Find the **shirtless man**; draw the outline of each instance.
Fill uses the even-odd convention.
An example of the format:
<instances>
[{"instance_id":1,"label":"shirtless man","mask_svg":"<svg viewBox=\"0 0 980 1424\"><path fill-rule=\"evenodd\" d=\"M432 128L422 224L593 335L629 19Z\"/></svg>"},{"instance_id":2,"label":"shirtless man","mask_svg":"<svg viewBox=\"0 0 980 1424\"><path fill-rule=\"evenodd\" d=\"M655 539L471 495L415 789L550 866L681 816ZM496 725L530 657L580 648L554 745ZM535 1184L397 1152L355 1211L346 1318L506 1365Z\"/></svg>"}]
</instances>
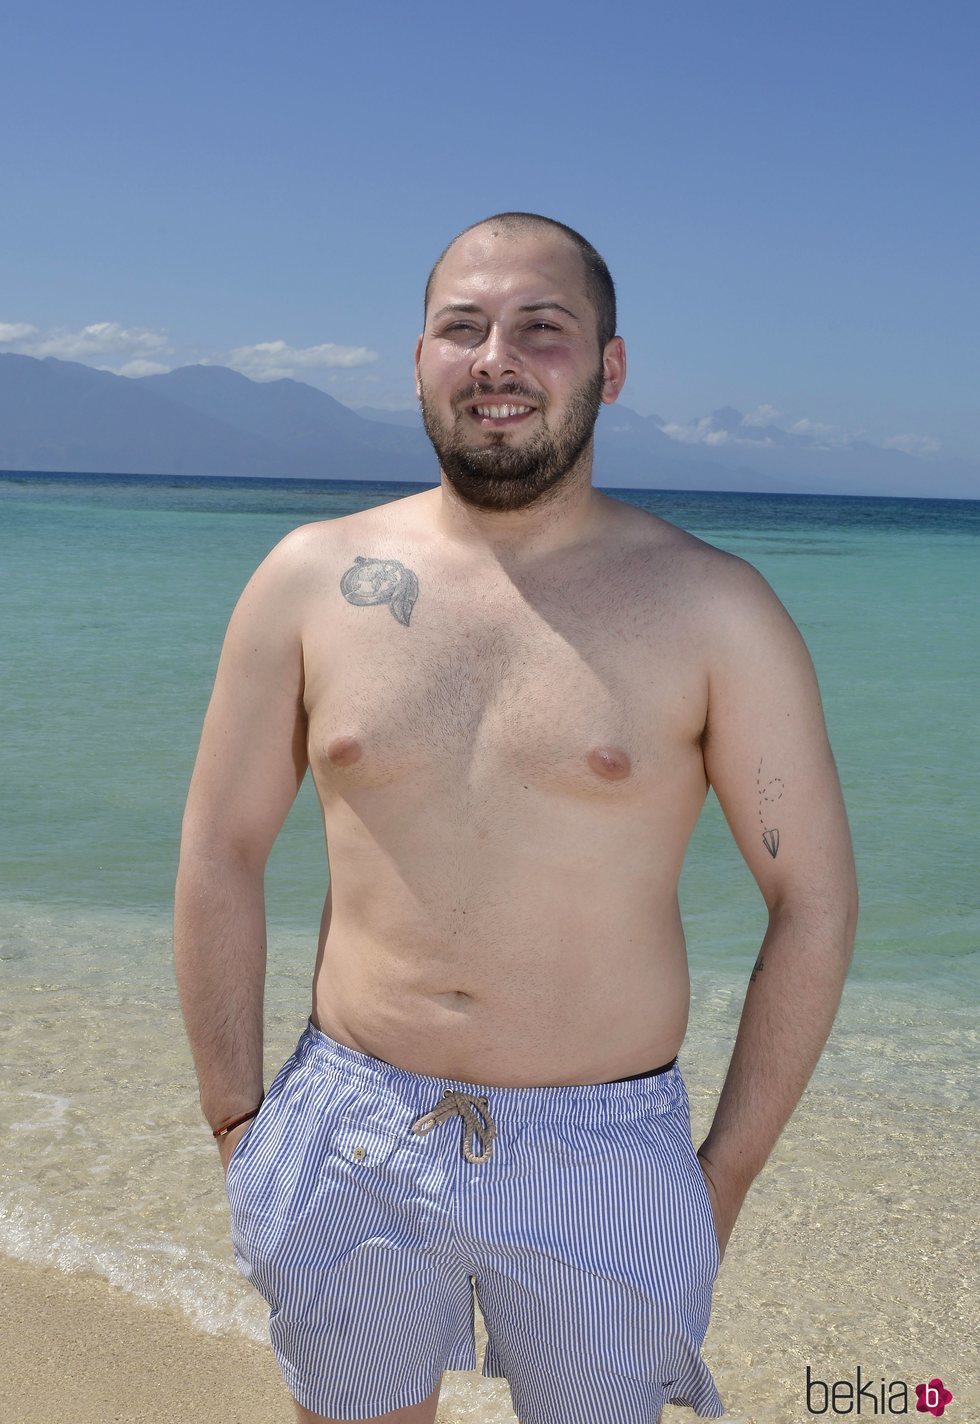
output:
<instances>
[{"instance_id":1,"label":"shirtless man","mask_svg":"<svg viewBox=\"0 0 980 1424\"><path fill-rule=\"evenodd\" d=\"M433 1424L443 1369L473 1368L473 1290L489 1331L484 1374L507 1378L521 1424L655 1424L664 1402L689 1403L701 1418L724 1412L700 1353L716 1271L746 1193L803 1092L832 1025L852 949L857 899L848 827L810 659L795 626L764 580L746 563L591 487L594 420L625 384L625 353L606 264L577 233L535 215L505 214L471 227L448 247L431 274L415 366L425 425L442 467L439 487L350 516L301 526L275 547L251 578L229 622L184 815L175 909L176 971L204 1109L225 1166L238 1265L272 1303L272 1340L300 1420ZM770 914L713 1126L695 1155L676 1056L686 1033L690 986L676 889L686 848L710 784ZM263 1100L264 865L309 765L322 807L332 877L320 928L310 1026Z\"/></svg>"}]
</instances>

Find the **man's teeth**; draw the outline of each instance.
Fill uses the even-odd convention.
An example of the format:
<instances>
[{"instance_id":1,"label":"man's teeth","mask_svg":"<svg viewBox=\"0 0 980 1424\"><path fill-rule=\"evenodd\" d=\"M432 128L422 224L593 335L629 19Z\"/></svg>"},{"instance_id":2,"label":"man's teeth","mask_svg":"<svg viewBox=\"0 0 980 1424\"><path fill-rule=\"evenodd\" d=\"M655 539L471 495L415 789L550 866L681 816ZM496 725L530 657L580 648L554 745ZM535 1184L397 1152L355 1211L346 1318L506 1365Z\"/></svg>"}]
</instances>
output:
<instances>
[{"instance_id":1,"label":"man's teeth","mask_svg":"<svg viewBox=\"0 0 980 1424\"><path fill-rule=\"evenodd\" d=\"M508 405L497 406L477 406L476 410L478 415L484 418L505 418L520 414L529 413L532 408L521 405Z\"/></svg>"}]
</instances>

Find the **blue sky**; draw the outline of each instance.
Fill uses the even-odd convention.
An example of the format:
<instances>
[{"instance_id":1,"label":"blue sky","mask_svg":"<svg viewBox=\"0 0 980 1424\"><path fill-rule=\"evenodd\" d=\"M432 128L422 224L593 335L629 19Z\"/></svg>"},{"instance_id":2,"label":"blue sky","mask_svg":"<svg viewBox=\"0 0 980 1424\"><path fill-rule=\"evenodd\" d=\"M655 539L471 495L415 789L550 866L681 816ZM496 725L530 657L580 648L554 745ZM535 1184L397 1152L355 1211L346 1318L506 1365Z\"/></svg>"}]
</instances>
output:
<instances>
[{"instance_id":1,"label":"blue sky","mask_svg":"<svg viewBox=\"0 0 980 1424\"><path fill-rule=\"evenodd\" d=\"M752 413L770 406L784 429L805 423L931 455L980 458L979 86L980 6L887 0L808 3L537 3L517 8L366 0L355 7L295 0L263 4L8 1L0 14L3 232L0 260L0 349L64 356L130 374L202 360L223 361L254 375L293 374L355 406L412 404L411 362L426 272L444 243L465 224L504 208L539 210L579 228L605 255L616 280L631 371L622 402L683 425L726 403Z\"/></svg>"}]
</instances>

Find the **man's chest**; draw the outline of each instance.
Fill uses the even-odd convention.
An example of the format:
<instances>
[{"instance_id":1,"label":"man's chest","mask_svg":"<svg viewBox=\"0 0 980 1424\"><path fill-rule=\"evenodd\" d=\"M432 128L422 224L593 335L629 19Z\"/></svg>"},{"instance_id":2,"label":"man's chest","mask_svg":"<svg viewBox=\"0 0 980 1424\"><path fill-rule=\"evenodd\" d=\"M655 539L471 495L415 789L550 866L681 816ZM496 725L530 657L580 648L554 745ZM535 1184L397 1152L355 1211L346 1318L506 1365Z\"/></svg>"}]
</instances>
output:
<instances>
[{"instance_id":1,"label":"man's chest","mask_svg":"<svg viewBox=\"0 0 980 1424\"><path fill-rule=\"evenodd\" d=\"M663 601L585 580L534 593L424 577L407 623L383 603L356 604L327 596L305 621L304 646L310 763L321 791L376 787L419 777L438 784L512 784L610 799L645 795L694 749L704 723L707 675L683 616Z\"/></svg>"}]
</instances>

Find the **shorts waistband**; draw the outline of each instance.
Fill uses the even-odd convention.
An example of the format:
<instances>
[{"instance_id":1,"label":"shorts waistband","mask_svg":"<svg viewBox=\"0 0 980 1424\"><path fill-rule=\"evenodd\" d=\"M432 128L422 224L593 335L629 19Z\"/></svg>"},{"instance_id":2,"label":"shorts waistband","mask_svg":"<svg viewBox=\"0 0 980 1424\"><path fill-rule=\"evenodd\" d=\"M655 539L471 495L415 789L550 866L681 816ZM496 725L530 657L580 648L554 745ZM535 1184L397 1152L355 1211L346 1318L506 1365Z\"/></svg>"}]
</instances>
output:
<instances>
[{"instance_id":1,"label":"shorts waistband","mask_svg":"<svg viewBox=\"0 0 980 1424\"><path fill-rule=\"evenodd\" d=\"M679 1107L687 1107L687 1093L676 1059L660 1072L602 1083L522 1087L506 1087L413 1072L339 1042L309 1022L297 1045L296 1057L315 1071L334 1072L349 1080L357 1079L362 1086L402 1100L407 1111L417 1114L429 1113L449 1091L468 1098L486 1098L492 1115L525 1120L565 1120L587 1125L642 1115L670 1113Z\"/></svg>"},{"instance_id":2,"label":"shorts waistband","mask_svg":"<svg viewBox=\"0 0 980 1424\"><path fill-rule=\"evenodd\" d=\"M677 1061L676 1055L670 1062L642 1073L631 1075L625 1075L612 1081L620 1082L625 1081L630 1081L659 1075L667 1072L676 1065Z\"/></svg>"}]
</instances>

